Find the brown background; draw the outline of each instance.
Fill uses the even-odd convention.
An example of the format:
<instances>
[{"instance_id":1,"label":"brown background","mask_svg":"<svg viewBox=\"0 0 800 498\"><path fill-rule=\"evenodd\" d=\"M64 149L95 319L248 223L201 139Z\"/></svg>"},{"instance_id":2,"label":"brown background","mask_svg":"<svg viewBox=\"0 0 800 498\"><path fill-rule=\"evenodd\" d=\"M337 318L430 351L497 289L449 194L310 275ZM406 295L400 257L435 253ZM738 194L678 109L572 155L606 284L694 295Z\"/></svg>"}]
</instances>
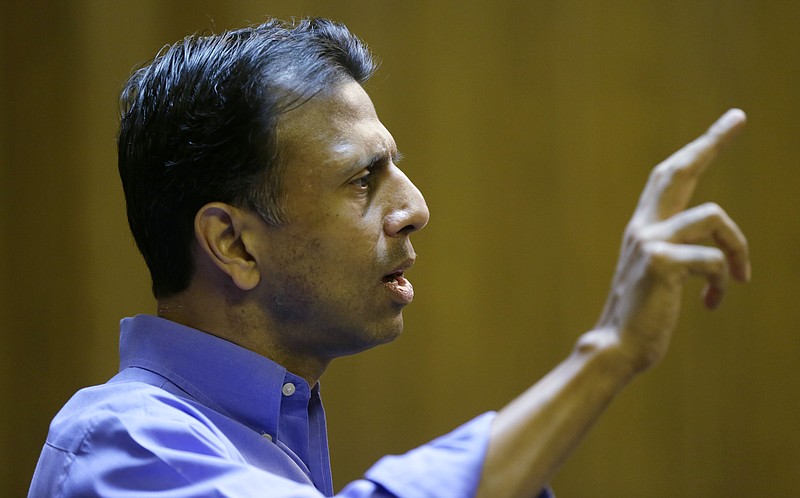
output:
<instances>
[{"instance_id":1,"label":"brown background","mask_svg":"<svg viewBox=\"0 0 800 498\"><path fill-rule=\"evenodd\" d=\"M425 193L433 214L429 227L415 237L420 259L412 274L418 299L406 312L407 331L397 343L334 364L324 379L335 476L340 487L385 453L405 451L486 410L499 407L565 357L577 335L591 327L603 304L622 229L650 167L699 132L727 107L740 106L750 114L750 128L709 173L696 198L722 203L749 235L755 268L752 285L733 288L723 308L712 314L699 308L700 283L689 285L683 317L668 359L626 391L553 483L560 497L696 497L796 496L800 485L800 357L797 193L800 189L800 2L784 1L475 1L426 2L350 1L325 2L36 0L3 2L0 8L0 231L1 402L0 496L23 496L51 417L76 388L104 381L116 370L117 321L123 316L153 311L147 274L127 231L115 164L116 94L133 66L150 58L166 43L203 28L223 29L276 16L324 15L342 20L371 44L385 62L369 88L380 114L407 156L404 167Z\"/></svg>"}]
</instances>

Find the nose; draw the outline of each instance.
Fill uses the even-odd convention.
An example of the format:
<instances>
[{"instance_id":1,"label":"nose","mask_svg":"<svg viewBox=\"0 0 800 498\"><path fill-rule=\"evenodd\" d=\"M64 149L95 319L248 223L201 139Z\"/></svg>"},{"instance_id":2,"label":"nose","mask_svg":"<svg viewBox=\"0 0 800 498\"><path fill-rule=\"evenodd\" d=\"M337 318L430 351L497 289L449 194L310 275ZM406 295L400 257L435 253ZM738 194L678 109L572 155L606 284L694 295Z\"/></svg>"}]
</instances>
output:
<instances>
[{"instance_id":1,"label":"nose","mask_svg":"<svg viewBox=\"0 0 800 498\"><path fill-rule=\"evenodd\" d=\"M384 219L384 230L387 236L392 237L407 236L421 229L428 223L430 214L424 198L419 190L410 180L402 170L393 165L390 169L392 187L390 197L389 210Z\"/></svg>"}]
</instances>

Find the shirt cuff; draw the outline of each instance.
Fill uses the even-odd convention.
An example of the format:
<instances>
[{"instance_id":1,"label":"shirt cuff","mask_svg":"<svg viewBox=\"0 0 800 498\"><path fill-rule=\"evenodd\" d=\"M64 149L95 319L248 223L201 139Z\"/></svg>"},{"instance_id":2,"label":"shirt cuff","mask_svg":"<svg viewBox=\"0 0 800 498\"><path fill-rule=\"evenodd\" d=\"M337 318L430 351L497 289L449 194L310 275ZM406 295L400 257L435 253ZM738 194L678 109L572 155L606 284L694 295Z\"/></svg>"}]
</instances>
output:
<instances>
[{"instance_id":1,"label":"shirt cuff","mask_svg":"<svg viewBox=\"0 0 800 498\"><path fill-rule=\"evenodd\" d=\"M382 457L366 474L366 478L378 484L396 496L405 498L462 497L473 497L477 490L488 445L491 424L495 416L495 412L488 412L474 419L451 432L405 454Z\"/></svg>"}]
</instances>

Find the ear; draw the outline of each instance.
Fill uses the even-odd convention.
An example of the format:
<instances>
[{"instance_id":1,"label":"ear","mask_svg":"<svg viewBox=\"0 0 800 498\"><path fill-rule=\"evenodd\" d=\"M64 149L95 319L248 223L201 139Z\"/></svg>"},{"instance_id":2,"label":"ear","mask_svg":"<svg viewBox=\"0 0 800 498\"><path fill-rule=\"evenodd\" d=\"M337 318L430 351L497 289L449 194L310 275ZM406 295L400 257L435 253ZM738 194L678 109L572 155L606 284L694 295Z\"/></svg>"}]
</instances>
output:
<instances>
[{"instance_id":1,"label":"ear","mask_svg":"<svg viewBox=\"0 0 800 498\"><path fill-rule=\"evenodd\" d=\"M240 289L246 291L251 290L257 286L260 280L260 271L255 257L252 252L253 248L246 243L250 238L242 235L250 228L250 213L227 204L219 202L213 202L205 205L199 209L195 217L194 229L201 255L205 255L211 263L230 277L231 281Z\"/></svg>"}]
</instances>

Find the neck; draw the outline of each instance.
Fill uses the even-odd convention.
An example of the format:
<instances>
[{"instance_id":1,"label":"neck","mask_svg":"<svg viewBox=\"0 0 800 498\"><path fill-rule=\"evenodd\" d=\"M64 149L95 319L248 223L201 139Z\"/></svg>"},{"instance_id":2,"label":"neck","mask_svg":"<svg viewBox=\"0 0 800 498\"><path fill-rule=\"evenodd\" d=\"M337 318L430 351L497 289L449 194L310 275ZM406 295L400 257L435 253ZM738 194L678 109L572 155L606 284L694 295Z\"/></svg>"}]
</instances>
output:
<instances>
[{"instance_id":1,"label":"neck","mask_svg":"<svg viewBox=\"0 0 800 498\"><path fill-rule=\"evenodd\" d=\"M215 336L261 355L282 366L292 373L306 380L311 387L315 386L332 359L303 351L299 351L282 341L279 332L259 313L255 312L245 303L233 303L229 301L221 306L219 300L209 299L206 293L196 293L189 289L176 296L158 300L158 316Z\"/></svg>"}]
</instances>

